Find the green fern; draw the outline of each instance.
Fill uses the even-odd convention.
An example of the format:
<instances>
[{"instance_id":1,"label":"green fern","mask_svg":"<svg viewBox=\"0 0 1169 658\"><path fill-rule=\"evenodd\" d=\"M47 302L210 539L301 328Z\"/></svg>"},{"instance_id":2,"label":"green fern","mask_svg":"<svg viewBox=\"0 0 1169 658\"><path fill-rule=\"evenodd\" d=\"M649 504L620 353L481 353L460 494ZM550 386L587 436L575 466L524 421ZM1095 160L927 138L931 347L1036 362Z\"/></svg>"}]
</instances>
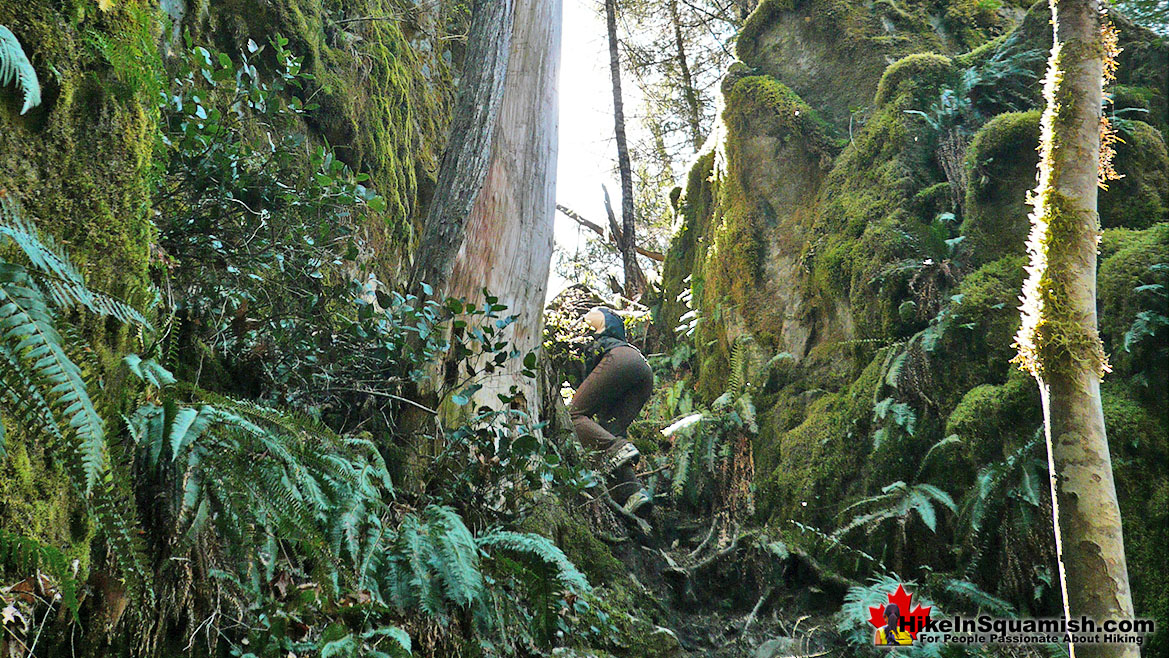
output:
<instances>
[{"instance_id":1,"label":"green fern","mask_svg":"<svg viewBox=\"0 0 1169 658\"><path fill-rule=\"evenodd\" d=\"M23 571L43 570L55 578L62 603L76 621L79 610L78 589L79 583L66 557L56 548L43 545L29 538L0 529L0 562L13 566Z\"/></svg>"},{"instance_id":2,"label":"green fern","mask_svg":"<svg viewBox=\"0 0 1169 658\"><path fill-rule=\"evenodd\" d=\"M30 274L54 307L63 310L80 306L96 314L114 318L125 324L135 324L150 328L150 324L144 316L131 306L119 300L88 288L82 275L52 237L40 231L31 223L24 219L19 204L12 199L0 196L0 247L10 242L23 251L33 269Z\"/></svg>"},{"instance_id":3,"label":"green fern","mask_svg":"<svg viewBox=\"0 0 1169 658\"><path fill-rule=\"evenodd\" d=\"M13 264L0 262L0 340L7 348L16 366L27 370L30 375L17 381L34 382L67 435L74 440L81 471L81 488L87 496L98 482L105 467L105 436L104 421L98 414L90 397L80 369L67 355L48 303L24 268ZM29 420L44 422L42 417Z\"/></svg>"},{"instance_id":4,"label":"green fern","mask_svg":"<svg viewBox=\"0 0 1169 658\"><path fill-rule=\"evenodd\" d=\"M563 552L547 538L535 534L506 531L496 531L476 538L478 545L483 548L502 550L525 557L529 557L551 568L555 579L566 589L576 594L583 594L589 592L591 588L586 578Z\"/></svg>"},{"instance_id":5,"label":"green fern","mask_svg":"<svg viewBox=\"0 0 1169 658\"><path fill-rule=\"evenodd\" d=\"M843 512L859 509L869 510L854 517L850 522L833 533L834 537L839 538L860 527L867 527L870 534L886 521L895 520L904 523L914 514L933 532L936 532L937 518L935 504L939 504L956 514L956 506L949 494L933 485L921 484L908 485L902 481L897 481L883 488L882 493L862 500L847 507Z\"/></svg>"},{"instance_id":6,"label":"green fern","mask_svg":"<svg viewBox=\"0 0 1169 658\"><path fill-rule=\"evenodd\" d=\"M727 391L735 396L743 392L746 382L747 375L746 368L748 359L747 352L747 345L749 341L746 337L742 337L735 342L732 350L729 368L730 371L728 380Z\"/></svg>"},{"instance_id":7,"label":"green fern","mask_svg":"<svg viewBox=\"0 0 1169 658\"><path fill-rule=\"evenodd\" d=\"M0 25L0 86L15 84L21 91L23 95L23 104L20 114L24 114L30 109L37 106L41 103L41 91L36 72L24 51L17 37L6 26Z\"/></svg>"},{"instance_id":8,"label":"green fern","mask_svg":"<svg viewBox=\"0 0 1169 658\"><path fill-rule=\"evenodd\" d=\"M1014 504L1021 508L1025 519L1029 521L1031 511L1040 509L1042 491L1046 478L1048 465L1045 459L1036 454L1044 440L1041 427L1030 440L1003 460L983 467L976 476L974 484L968 491L963 501L959 519L972 535L976 535L982 531L988 519L999 518L1008 506Z\"/></svg>"}]
</instances>

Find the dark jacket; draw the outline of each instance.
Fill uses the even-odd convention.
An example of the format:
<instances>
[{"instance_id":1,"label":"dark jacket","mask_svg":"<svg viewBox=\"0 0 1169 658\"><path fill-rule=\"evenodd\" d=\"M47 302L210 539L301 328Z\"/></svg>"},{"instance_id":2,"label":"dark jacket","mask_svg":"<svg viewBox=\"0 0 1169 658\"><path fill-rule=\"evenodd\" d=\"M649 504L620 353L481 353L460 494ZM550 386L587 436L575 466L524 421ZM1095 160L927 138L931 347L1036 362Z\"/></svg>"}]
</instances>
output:
<instances>
[{"instance_id":1,"label":"dark jacket","mask_svg":"<svg viewBox=\"0 0 1169 658\"><path fill-rule=\"evenodd\" d=\"M605 319L605 325L603 329L594 335L594 340L585 350L585 378L589 375L607 352L616 347L623 345L629 345L623 319L610 309L601 306L600 311Z\"/></svg>"}]
</instances>

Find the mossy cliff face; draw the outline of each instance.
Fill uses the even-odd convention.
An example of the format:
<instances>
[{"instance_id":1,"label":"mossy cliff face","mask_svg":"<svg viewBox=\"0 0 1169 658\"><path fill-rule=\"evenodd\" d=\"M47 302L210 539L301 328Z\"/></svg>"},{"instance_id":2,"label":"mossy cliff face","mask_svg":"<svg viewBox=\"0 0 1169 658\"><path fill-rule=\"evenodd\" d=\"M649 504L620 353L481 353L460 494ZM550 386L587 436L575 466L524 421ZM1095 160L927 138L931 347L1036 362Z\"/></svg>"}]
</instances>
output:
<instances>
[{"instance_id":1,"label":"mossy cliff face","mask_svg":"<svg viewBox=\"0 0 1169 658\"><path fill-rule=\"evenodd\" d=\"M839 134L847 135L851 117L858 119L873 107L877 85L889 62L917 53L961 53L1008 29L1019 8L993 0L959 0L943 3L887 0L864 2L849 0L764 0L744 25L737 44L737 56L750 67L773 74L819 111Z\"/></svg>"},{"instance_id":2,"label":"mossy cliff face","mask_svg":"<svg viewBox=\"0 0 1169 658\"><path fill-rule=\"evenodd\" d=\"M755 450L759 516L783 532L793 520L831 532L859 513L845 508L896 480L939 486L959 502L971 493L980 470L1042 458L1042 443L1034 442L1042 421L1035 381L1012 366L1028 221L1027 193L1035 187L1040 100L1037 77L1016 92L1016 111L979 109L958 149L946 157L939 146L944 135L911 110L928 112L942 90L956 88L969 67L983 66L1008 43L1041 54L1022 63L1040 75L1051 38L1048 9L991 4L834 3L762 2L738 41L740 58L724 84L725 109L718 150L700 158L677 202L681 227L666 262L664 323L674 323L685 309L673 301L690 275L697 314L695 387L708 399L724 389L731 346L747 337L763 360L782 351L793 355L781 377L763 377L752 390L761 427ZM1100 329L1115 370L1104 380L1106 419L1114 451L1120 496L1138 613L1165 618L1168 605L1162 565L1148 551L1163 538L1164 514L1147 508L1169 490L1163 440L1169 429L1163 390L1141 376L1167 367L1124 352L1124 337L1148 301L1133 289L1151 282L1149 266L1169 261L1164 116L1124 113L1115 165L1123 176L1101 194ZM1033 499L985 496L994 510L980 545L945 519L933 533L915 519L907 523L908 541L883 557L942 570L970 563L978 586L1014 599L1021 609L1051 614L1059 593L1042 582L1052 553L1050 528L1034 521L1050 514L1043 474ZM1115 107L1149 107L1166 94L1164 42L1117 16L1123 45ZM797 111L826 119L824 123L787 121ZM858 532L849 539L877 551L876 539ZM956 20L972 11L982 18Z\"/></svg>"},{"instance_id":3,"label":"mossy cliff face","mask_svg":"<svg viewBox=\"0 0 1169 658\"><path fill-rule=\"evenodd\" d=\"M149 248L153 234L150 206L152 155L157 132L155 101L147 88L135 86L159 59L154 50L159 30L149 11L131 2L118 11L102 12L90 2L61 3L35 0L4 0L0 2L0 21L17 35L37 72L42 86L42 105L20 117L18 94L10 87L0 91L0 190L22 202L25 214L63 243L94 288L115 294L141 306L151 297L147 274ZM87 568L90 530L72 492L62 456L10 427L7 438L8 457L0 462L0 526L64 550ZM125 330L96 322L84 328L105 363L116 364L126 340ZM135 70L118 70L132 60Z\"/></svg>"}]
</instances>

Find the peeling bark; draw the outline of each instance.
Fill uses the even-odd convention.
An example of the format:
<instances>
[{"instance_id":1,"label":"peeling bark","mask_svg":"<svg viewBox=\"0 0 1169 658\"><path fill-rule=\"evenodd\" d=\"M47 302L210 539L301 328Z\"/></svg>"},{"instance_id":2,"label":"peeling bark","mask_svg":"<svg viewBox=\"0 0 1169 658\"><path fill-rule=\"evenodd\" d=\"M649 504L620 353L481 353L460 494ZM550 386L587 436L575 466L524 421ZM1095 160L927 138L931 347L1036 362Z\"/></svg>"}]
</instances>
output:
<instances>
[{"instance_id":1,"label":"peeling bark","mask_svg":"<svg viewBox=\"0 0 1169 658\"><path fill-rule=\"evenodd\" d=\"M444 290L465 234L467 219L486 177L491 160L500 103L503 97L513 31L514 0L476 0L473 6L466 58L467 65L462 75L457 103L448 143L440 168L436 194L430 205L408 288L421 296L420 283L427 283L436 291Z\"/></svg>"},{"instance_id":2,"label":"peeling bark","mask_svg":"<svg viewBox=\"0 0 1169 658\"><path fill-rule=\"evenodd\" d=\"M478 301L484 288L509 308L505 313L519 315L510 329L513 346L522 352L536 350L541 345L543 309L553 246L561 27L561 0L520 0L516 5L508 71L496 122L494 147L481 190L473 203L447 288L450 295ZM541 405L535 380L521 376L521 360L513 359L476 394L477 402L498 405L497 393L507 393L513 384L519 387L525 401L524 409L535 416Z\"/></svg>"}]
</instances>

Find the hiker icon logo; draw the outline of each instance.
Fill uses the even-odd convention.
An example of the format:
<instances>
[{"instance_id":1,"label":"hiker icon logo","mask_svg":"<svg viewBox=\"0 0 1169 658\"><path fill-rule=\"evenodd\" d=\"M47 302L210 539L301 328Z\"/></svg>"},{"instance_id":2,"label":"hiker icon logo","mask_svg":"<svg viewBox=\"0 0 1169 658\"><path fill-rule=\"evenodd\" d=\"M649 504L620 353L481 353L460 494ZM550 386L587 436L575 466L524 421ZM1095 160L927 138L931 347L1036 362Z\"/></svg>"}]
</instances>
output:
<instances>
[{"instance_id":1,"label":"hiker icon logo","mask_svg":"<svg viewBox=\"0 0 1169 658\"><path fill-rule=\"evenodd\" d=\"M889 648L912 645L917 638L919 632L925 629L930 616L931 606L911 608L913 596L905 590L903 585L899 584L896 591L886 595L887 604L869 607L870 616L869 621L875 628L873 645Z\"/></svg>"}]
</instances>

